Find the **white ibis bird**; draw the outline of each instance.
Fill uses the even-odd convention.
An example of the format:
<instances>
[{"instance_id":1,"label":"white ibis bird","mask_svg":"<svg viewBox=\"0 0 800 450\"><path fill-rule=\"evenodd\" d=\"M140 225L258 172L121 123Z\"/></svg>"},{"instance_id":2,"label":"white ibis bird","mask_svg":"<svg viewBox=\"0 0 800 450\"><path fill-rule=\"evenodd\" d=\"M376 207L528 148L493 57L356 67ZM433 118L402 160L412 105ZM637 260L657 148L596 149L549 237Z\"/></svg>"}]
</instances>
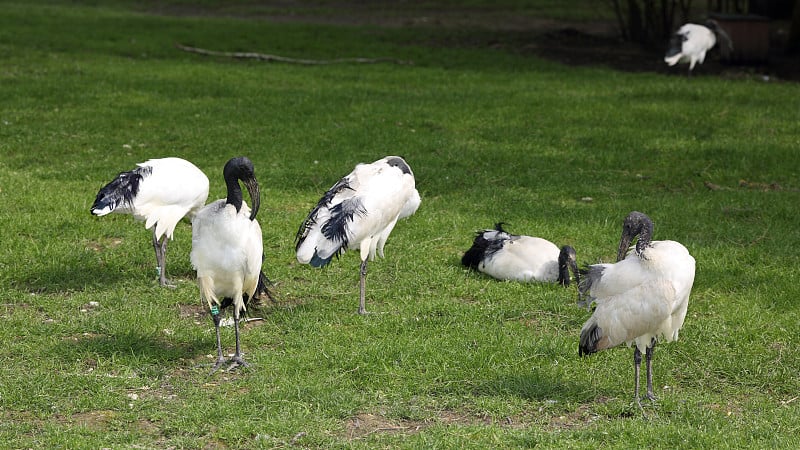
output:
<instances>
[{"instance_id":1,"label":"white ibis bird","mask_svg":"<svg viewBox=\"0 0 800 450\"><path fill-rule=\"evenodd\" d=\"M300 226L296 236L296 253L298 262L321 268L347 249L359 249L361 261L360 274L360 295L359 314L365 314L365 280L367 272L367 261L374 259L376 253L383 257L383 248L398 219L407 217L415 213L422 201L415 187L415 179L410 167L402 157L388 156L369 164L363 163L357 165L353 171L338 181L325 193Z\"/></svg>"},{"instance_id":2,"label":"white ibis bird","mask_svg":"<svg viewBox=\"0 0 800 450\"><path fill-rule=\"evenodd\" d=\"M159 281L162 286L169 286L166 276L165 258L168 239L172 239L174 230L178 222L185 216L191 219L205 204L209 191L209 180L203 172L190 162L180 158L171 157L159 159L153 159L137 164L137 168L120 174L99 191L90 212L97 216L103 216L113 212L133 215L135 219L145 221L146 229L153 228L153 246L155 251Z\"/></svg>"},{"instance_id":3,"label":"white ibis bird","mask_svg":"<svg viewBox=\"0 0 800 450\"><path fill-rule=\"evenodd\" d=\"M707 52L713 48L719 40L723 52L729 52L734 48L731 39L715 20L708 20L705 26L691 23L681 26L672 36L664 60L670 67L680 62L689 63L689 75L697 63L703 63Z\"/></svg>"},{"instance_id":4,"label":"white ibis bird","mask_svg":"<svg viewBox=\"0 0 800 450\"><path fill-rule=\"evenodd\" d=\"M695 274L695 260L683 245L674 241L652 241L653 224L649 217L642 213L634 211L627 216L624 222L616 263L591 265L580 285L581 295L588 295L588 301L597 303L595 311L581 329L579 348L579 356L587 355L625 343L634 345L635 400L640 407L639 390L639 375L642 352L646 352L647 387L647 398L654 400L652 381L652 357L656 343L662 339L667 342L678 340L679 331L683 325ZM633 238L639 236L634 250L626 254Z\"/></svg>"},{"instance_id":5,"label":"white ibis bird","mask_svg":"<svg viewBox=\"0 0 800 450\"><path fill-rule=\"evenodd\" d=\"M576 282L580 280L576 260L576 253L573 247L566 245L560 249L550 241L537 237L510 234L502 228L503 223L497 223L494 228L476 232L472 247L462 256L462 265L501 280L553 282L557 282L566 288L570 283L570 269L576 278Z\"/></svg>"},{"instance_id":6,"label":"white ibis bird","mask_svg":"<svg viewBox=\"0 0 800 450\"><path fill-rule=\"evenodd\" d=\"M229 360L231 369L247 365L242 356L239 333L239 318L246 310L246 304L255 294L260 280L263 251L261 228L256 218L260 205L260 193L252 162L246 157L231 158L224 167L223 174L227 189L227 198L214 201L199 211L192 220L192 247L190 259L197 272L197 282L202 300L207 303L215 326L217 347L217 360L212 369L212 373L227 362L223 358L220 335L220 311L228 306L233 306L235 337L235 355ZM244 202L239 181L244 184L251 198L252 209Z\"/></svg>"}]
</instances>

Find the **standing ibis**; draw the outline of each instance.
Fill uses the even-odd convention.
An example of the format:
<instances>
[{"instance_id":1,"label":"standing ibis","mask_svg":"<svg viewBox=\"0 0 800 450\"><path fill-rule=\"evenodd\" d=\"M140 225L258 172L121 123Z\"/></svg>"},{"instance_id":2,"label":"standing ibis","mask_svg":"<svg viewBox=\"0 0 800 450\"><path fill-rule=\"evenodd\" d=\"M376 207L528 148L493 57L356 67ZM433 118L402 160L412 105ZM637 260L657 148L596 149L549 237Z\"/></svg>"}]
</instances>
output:
<instances>
[{"instance_id":1,"label":"standing ibis","mask_svg":"<svg viewBox=\"0 0 800 450\"><path fill-rule=\"evenodd\" d=\"M226 363L222 351L220 335L220 311L228 306L233 306L235 337L235 354L229 361L229 369L247 365L242 356L239 333L239 319L246 309L246 305L256 292L260 280L263 253L261 228L256 218L260 204L260 193L252 162L246 157L231 158L224 167L223 174L227 189L227 197L210 203L197 213L192 222L192 247L190 259L197 272L197 282L202 300L207 303L215 326L217 347L217 360L212 369L212 373ZM239 181L243 183L250 194L252 209L244 202Z\"/></svg>"},{"instance_id":2,"label":"standing ibis","mask_svg":"<svg viewBox=\"0 0 800 450\"><path fill-rule=\"evenodd\" d=\"M296 255L299 262L321 268L347 249L359 249L361 261L360 274L360 293L359 314L366 314L365 300L367 261L374 259L376 253L383 257L383 248L398 219L407 217L415 213L422 201L415 186L415 179L410 167L402 157L388 156L372 163L359 163L352 172L339 180L325 193L300 226L296 236Z\"/></svg>"},{"instance_id":3,"label":"standing ibis","mask_svg":"<svg viewBox=\"0 0 800 450\"><path fill-rule=\"evenodd\" d=\"M476 232L472 247L462 256L462 265L486 274L497 279L527 282L535 281L546 282L557 282L566 288L570 283L570 269L579 282L575 249L567 245L559 249L555 244L542 238L522 235L514 235L507 232L502 228L502 223L497 223L494 228Z\"/></svg>"},{"instance_id":4,"label":"standing ibis","mask_svg":"<svg viewBox=\"0 0 800 450\"><path fill-rule=\"evenodd\" d=\"M639 390L639 376L642 351L646 353L647 398L655 400L652 384L652 357L656 343L661 340L668 342L677 340L679 331L683 325L695 274L695 260L683 245L674 241L652 241L653 223L647 215L634 211L629 214L624 221L616 264L592 264L580 284L581 295L588 295L588 303L596 302L596 310L580 330L579 355L584 356L625 343L634 345L635 400L640 407ZM628 247L635 236L639 236L634 249L628 253Z\"/></svg>"},{"instance_id":5,"label":"standing ibis","mask_svg":"<svg viewBox=\"0 0 800 450\"><path fill-rule=\"evenodd\" d=\"M688 73L690 76L694 67L698 63L703 63L707 52L712 49L719 40L724 53L730 52L733 48L732 41L726 32L713 20L708 20L705 26L691 23L683 25L672 36L664 60L670 67L680 62L689 64Z\"/></svg>"},{"instance_id":6,"label":"standing ibis","mask_svg":"<svg viewBox=\"0 0 800 450\"><path fill-rule=\"evenodd\" d=\"M155 251L159 281L162 286L170 286L166 277L165 257L168 239L172 239L174 230L178 222L185 216L191 219L204 205L209 193L209 180L203 172L190 162L180 158L171 157L159 159L153 159L137 164L137 168L120 174L99 191L90 212L97 216L103 216L113 212L131 214L138 220L144 220L146 229L153 228L153 246Z\"/></svg>"}]
</instances>

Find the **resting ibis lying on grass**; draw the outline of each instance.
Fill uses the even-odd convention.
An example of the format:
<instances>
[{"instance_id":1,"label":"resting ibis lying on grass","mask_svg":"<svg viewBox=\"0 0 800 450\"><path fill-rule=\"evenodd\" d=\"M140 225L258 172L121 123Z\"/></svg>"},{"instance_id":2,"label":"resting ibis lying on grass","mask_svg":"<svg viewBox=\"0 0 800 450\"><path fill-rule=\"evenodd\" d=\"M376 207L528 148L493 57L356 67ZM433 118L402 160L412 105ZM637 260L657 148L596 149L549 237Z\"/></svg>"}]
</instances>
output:
<instances>
[{"instance_id":1,"label":"resting ibis lying on grass","mask_svg":"<svg viewBox=\"0 0 800 450\"><path fill-rule=\"evenodd\" d=\"M246 309L246 305L256 292L260 280L263 253L261 228L256 218L260 205L260 194L252 163L247 157L238 157L228 161L222 171L227 188L227 197L210 203L197 213L192 222L192 240L191 261L197 272L197 282L201 297L208 305L215 327L217 347L217 360L212 369L212 373L226 363L222 351L220 335L220 311L228 306L233 306L235 337L235 355L229 360L231 369L247 365L242 356L239 333L239 319ZM252 209L244 202L240 185L240 179L248 191L251 199Z\"/></svg>"},{"instance_id":2,"label":"resting ibis lying on grass","mask_svg":"<svg viewBox=\"0 0 800 450\"><path fill-rule=\"evenodd\" d=\"M414 214L422 201L415 186L415 179L410 167L402 157L388 156L375 162L358 164L352 172L339 180L325 193L300 226L296 236L296 253L298 262L316 267L324 267L334 257L349 249L359 249L361 261L360 274L360 293L359 314L366 314L365 300L367 261L374 259L376 253L382 257L385 243L398 220Z\"/></svg>"},{"instance_id":3,"label":"resting ibis lying on grass","mask_svg":"<svg viewBox=\"0 0 800 450\"><path fill-rule=\"evenodd\" d=\"M583 326L580 334L579 355L587 355L625 343L634 345L635 400L640 407L639 390L639 375L642 352L646 352L647 398L654 400L652 381L652 358L656 342L662 339L667 342L675 341L684 322L695 274L695 260L683 245L674 241L652 241L653 224L649 217L642 213L634 211L627 216L624 222L616 263L590 265L580 285L581 295L588 295L588 303L596 302L596 310ZM635 236L639 236L635 248L628 252L628 247Z\"/></svg>"},{"instance_id":4,"label":"resting ibis lying on grass","mask_svg":"<svg viewBox=\"0 0 800 450\"><path fill-rule=\"evenodd\" d=\"M165 258L168 239L172 239L174 230L178 222L185 216L191 219L204 205L209 193L209 181L205 174L193 164L183 159L171 157L169 158L153 159L137 164L137 168L121 173L99 191L90 212L97 216L103 216L113 212L133 215L138 220L144 220L146 229L153 228L153 246L155 251L159 281L162 286L169 286L166 276Z\"/></svg>"},{"instance_id":5,"label":"resting ibis lying on grass","mask_svg":"<svg viewBox=\"0 0 800 450\"><path fill-rule=\"evenodd\" d=\"M664 60L670 67L680 62L689 64L688 73L690 76L694 67L698 63L703 63L707 52L713 48L719 40L723 52L730 52L733 48L732 41L726 32L713 20L708 20L705 26L691 23L684 25L675 32L670 40L669 47Z\"/></svg>"},{"instance_id":6,"label":"resting ibis lying on grass","mask_svg":"<svg viewBox=\"0 0 800 450\"><path fill-rule=\"evenodd\" d=\"M471 248L465 252L461 261L464 266L485 273L490 276L502 280L509 280L525 282L535 281L546 282L557 282L566 288L570 283L570 270L576 276L576 283L579 279L575 249L567 245L559 249L555 244L542 238L522 235L514 235L507 232L502 228L502 223L497 223L494 230L490 229L477 232Z\"/></svg>"}]
</instances>

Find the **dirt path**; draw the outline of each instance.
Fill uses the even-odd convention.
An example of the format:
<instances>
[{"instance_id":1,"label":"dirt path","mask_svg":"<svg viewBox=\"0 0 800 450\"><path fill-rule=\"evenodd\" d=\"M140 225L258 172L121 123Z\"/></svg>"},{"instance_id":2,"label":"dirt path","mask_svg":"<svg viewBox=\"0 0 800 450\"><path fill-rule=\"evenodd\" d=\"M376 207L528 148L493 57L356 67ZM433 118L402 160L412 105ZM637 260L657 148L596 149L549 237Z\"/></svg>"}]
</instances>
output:
<instances>
[{"instance_id":1,"label":"dirt path","mask_svg":"<svg viewBox=\"0 0 800 450\"><path fill-rule=\"evenodd\" d=\"M586 22L570 22L538 18L494 8L422 9L406 2L354 0L340 3L326 2L319 4L286 0L261 0L255 9L252 4L245 7L224 4L204 7L182 5L154 6L149 9L156 14L243 17L274 22L299 22L335 25L351 25L402 28L432 28L444 30L442 41L430 45L492 48L533 55L575 66L604 66L627 72L653 72L682 76L686 75L686 67L682 65L670 68L662 61L663 51L647 50L619 39L616 24L613 20ZM712 50L703 65L697 67L694 72L698 76L712 75L727 78L748 78L768 82L783 81L800 82L800 57L788 57L772 42L769 64L757 66L738 66L722 64L716 51ZM476 29L475 35L455 40L446 31L457 29ZM786 23L772 23L773 35L780 36L788 31Z\"/></svg>"}]
</instances>

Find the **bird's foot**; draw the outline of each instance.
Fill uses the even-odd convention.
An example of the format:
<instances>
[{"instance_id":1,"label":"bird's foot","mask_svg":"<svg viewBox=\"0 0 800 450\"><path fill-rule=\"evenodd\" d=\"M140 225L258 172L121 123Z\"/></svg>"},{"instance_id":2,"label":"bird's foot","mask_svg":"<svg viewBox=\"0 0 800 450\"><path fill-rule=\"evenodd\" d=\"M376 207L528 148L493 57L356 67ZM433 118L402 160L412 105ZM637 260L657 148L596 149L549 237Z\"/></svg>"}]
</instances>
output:
<instances>
[{"instance_id":1,"label":"bird's foot","mask_svg":"<svg viewBox=\"0 0 800 450\"><path fill-rule=\"evenodd\" d=\"M359 308L358 313L360 315L366 315L371 314L367 312L365 308Z\"/></svg>"},{"instance_id":2,"label":"bird's foot","mask_svg":"<svg viewBox=\"0 0 800 450\"><path fill-rule=\"evenodd\" d=\"M160 279L159 277L159 283L161 287L165 287L169 288L174 289L178 286L177 285L173 283L165 277L161 277Z\"/></svg>"},{"instance_id":3,"label":"bird's foot","mask_svg":"<svg viewBox=\"0 0 800 450\"><path fill-rule=\"evenodd\" d=\"M651 403L655 403L657 399L656 398L652 393L648 393L648 394L642 397L641 398L637 396L635 399L635 402L639 409L644 413L644 408L642 404L642 400L646 399L650 400Z\"/></svg>"},{"instance_id":4,"label":"bird's foot","mask_svg":"<svg viewBox=\"0 0 800 450\"><path fill-rule=\"evenodd\" d=\"M248 367L251 365L245 361L244 360L241 356L233 356L227 361L232 364L227 368L228 373L229 372L236 369L240 367Z\"/></svg>"},{"instance_id":5,"label":"bird's foot","mask_svg":"<svg viewBox=\"0 0 800 450\"><path fill-rule=\"evenodd\" d=\"M218 370L226 363L225 359L220 357L217 360L212 366L212 368L210 372L209 371L209 376L212 375Z\"/></svg>"}]
</instances>

